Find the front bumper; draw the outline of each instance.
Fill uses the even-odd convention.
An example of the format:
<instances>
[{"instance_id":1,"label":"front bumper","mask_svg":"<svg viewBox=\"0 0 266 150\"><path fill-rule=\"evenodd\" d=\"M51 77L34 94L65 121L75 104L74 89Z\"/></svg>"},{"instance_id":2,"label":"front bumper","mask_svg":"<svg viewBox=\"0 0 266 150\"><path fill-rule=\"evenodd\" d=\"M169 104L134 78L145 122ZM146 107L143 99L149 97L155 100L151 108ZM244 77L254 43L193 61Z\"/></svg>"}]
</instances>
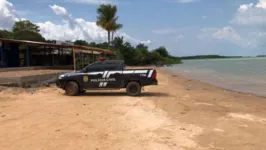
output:
<instances>
[{"instance_id":1,"label":"front bumper","mask_svg":"<svg viewBox=\"0 0 266 150\"><path fill-rule=\"evenodd\" d=\"M56 86L59 88L64 89L65 83L63 80L57 79L56 82Z\"/></svg>"}]
</instances>

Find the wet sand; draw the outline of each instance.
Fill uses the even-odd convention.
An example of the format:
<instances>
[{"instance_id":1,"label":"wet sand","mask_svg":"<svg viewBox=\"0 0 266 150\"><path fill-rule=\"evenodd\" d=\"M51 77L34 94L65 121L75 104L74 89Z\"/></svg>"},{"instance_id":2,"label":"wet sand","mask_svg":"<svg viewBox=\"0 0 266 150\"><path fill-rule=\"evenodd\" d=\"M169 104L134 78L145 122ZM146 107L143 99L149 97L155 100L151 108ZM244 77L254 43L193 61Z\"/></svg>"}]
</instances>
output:
<instances>
[{"instance_id":1,"label":"wet sand","mask_svg":"<svg viewBox=\"0 0 266 150\"><path fill-rule=\"evenodd\" d=\"M264 150L266 146L266 98L258 97L253 95L240 93L229 91L198 81L189 79L176 75L172 75L161 69L157 68L158 74L159 85L146 87L141 97L130 97L125 94L125 90L115 91L90 91L83 95L75 97L65 96L63 91L58 89L54 86L45 88L40 88L35 90L7 89L3 89L0 93L0 150L32 150L41 149L45 150L58 149L80 150L84 149L89 150L101 150L106 149L119 150L135 149L160 150L247 150L253 149L258 150Z\"/></svg>"}]
</instances>

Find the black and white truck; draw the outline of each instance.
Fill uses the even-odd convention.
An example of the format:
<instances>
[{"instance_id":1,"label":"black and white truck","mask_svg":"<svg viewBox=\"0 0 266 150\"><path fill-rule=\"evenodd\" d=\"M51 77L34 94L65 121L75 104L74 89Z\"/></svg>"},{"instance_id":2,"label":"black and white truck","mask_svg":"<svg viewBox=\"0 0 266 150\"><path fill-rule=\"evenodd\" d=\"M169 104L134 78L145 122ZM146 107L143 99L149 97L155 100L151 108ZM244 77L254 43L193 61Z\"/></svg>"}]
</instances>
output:
<instances>
[{"instance_id":1,"label":"black and white truck","mask_svg":"<svg viewBox=\"0 0 266 150\"><path fill-rule=\"evenodd\" d=\"M57 87L65 90L66 95L73 96L83 93L87 90L97 90L101 89L105 90L110 89L119 89L126 88L127 95L134 96L140 95L142 87L152 85L158 85L157 77L157 73L155 69L125 69L124 61L120 60L104 60L102 61L97 61L78 71L63 74L59 75L56 81Z\"/></svg>"}]
</instances>

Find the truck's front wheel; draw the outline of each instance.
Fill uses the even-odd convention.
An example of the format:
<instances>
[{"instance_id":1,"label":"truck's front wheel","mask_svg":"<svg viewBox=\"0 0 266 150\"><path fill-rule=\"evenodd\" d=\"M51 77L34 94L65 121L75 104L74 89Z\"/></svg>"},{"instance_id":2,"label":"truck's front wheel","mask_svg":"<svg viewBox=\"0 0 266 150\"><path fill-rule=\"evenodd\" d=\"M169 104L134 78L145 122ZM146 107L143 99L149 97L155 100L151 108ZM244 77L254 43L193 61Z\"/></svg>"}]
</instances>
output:
<instances>
[{"instance_id":1,"label":"truck's front wheel","mask_svg":"<svg viewBox=\"0 0 266 150\"><path fill-rule=\"evenodd\" d=\"M140 95L141 91L141 87L139 83L137 82L131 82L127 84L126 91L128 95L132 96L136 96Z\"/></svg>"},{"instance_id":2,"label":"truck's front wheel","mask_svg":"<svg viewBox=\"0 0 266 150\"><path fill-rule=\"evenodd\" d=\"M65 90L66 94L70 96L74 96L78 94L79 92L79 87L77 83L73 81L69 81L69 83L68 81L65 87Z\"/></svg>"}]
</instances>

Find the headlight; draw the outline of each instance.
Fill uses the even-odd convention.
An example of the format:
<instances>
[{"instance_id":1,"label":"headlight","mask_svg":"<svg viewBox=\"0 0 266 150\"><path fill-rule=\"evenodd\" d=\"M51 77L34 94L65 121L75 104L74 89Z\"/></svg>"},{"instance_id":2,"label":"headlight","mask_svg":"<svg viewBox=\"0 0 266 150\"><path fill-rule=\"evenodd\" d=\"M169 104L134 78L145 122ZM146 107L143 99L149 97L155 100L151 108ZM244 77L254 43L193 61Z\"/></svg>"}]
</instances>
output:
<instances>
[{"instance_id":1,"label":"headlight","mask_svg":"<svg viewBox=\"0 0 266 150\"><path fill-rule=\"evenodd\" d=\"M60 75L59 78L60 79L64 78L66 76L64 75Z\"/></svg>"}]
</instances>

